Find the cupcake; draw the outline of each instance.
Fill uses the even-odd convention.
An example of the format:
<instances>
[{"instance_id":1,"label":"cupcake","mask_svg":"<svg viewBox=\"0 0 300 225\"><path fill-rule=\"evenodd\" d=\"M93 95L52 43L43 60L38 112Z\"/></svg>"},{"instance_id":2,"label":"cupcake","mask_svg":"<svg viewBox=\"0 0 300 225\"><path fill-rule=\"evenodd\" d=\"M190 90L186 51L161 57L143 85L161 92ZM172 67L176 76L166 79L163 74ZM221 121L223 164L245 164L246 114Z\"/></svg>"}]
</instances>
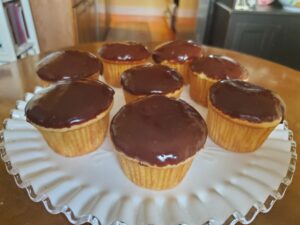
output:
<instances>
[{"instance_id":1,"label":"cupcake","mask_svg":"<svg viewBox=\"0 0 300 225\"><path fill-rule=\"evenodd\" d=\"M190 65L191 72L190 77L190 94L191 98L202 105L207 107L209 88L216 82L220 80L233 79L248 80L248 75L247 71L244 67L234 60L226 56L212 55L207 56L209 57L205 57L194 60Z\"/></svg>"},{"instance_id":2,"label":"cupcake","mask_svg":"<svg viewBox=\"0 0 300 225\"><path fill-rule=\"evenodd\" d=\"M43 136L47 143L53 150L62 155L70 157L82 155L95 150L101 145L106 134L109 120L109 113L112 107L114 91L105 84L98 81L82 80L70 81L59 82L55 85L51 86L47 91L36 95L26 104L25 111L27 121L37 128Z\"/></svg>"},{"instance_id":3,"label":"cupcake","mask_svg":"<svg viewBox=\"0 0 300 225\"><path fill-rule=\"evenodd\" d=\"M157 64L147 64L134 67L125 71L121 77L121 83L123 90L125 99L127 103L149 95L157 94L161 95L165 95L166 97L179 98L183 88L183 80L180 74L176 71L166 66Z\"/></svg>"},{"instance_id":4,"label":"cupcake","mask_svg":"<svg viewBox=\"0 0 300 225\"><path fill-rule=\"evenodd\" d=\"M204 53L204 49L190 40L186 41L187 40L178 40L165 43L156 47L152 55L153 60L157 63L163 64L175 69L183 76L185 84L189 83L189 63L196 58L203 57Z\"/></svg>"},{"instance_id":5,"label":"cupcake","mask_svg":"<svg viewBox=\"0 0 300 225\"><path fill-rule=\"evenodd\" d=\"M151 55L147 48L141 44L133 42L126 42L122 43L108 43L103 45L99 51L100 58L102 59L104 67L104 77L106 82L111 85L117 87L121 87L120 81L122 73L126 70L134 66L140 65L145 63Z\"/></svg>"},{"instance_id":6,"label":"cupcake","mask_svg":"<svg viewBox=\"0 0 300 225\"><path fill-rule=\"evenodd\" d=\"M118 113L113 118L110 127L111 138L116 150L121 167L124 173L132 182L141 187L158 190L171 188L177 185L183 178L191 165L196 154L203 146L206 140L207 134L207 128L205 122L198 112L184 101L172 99L159 95L153 95L128 104L122 107Z\"/></svg>"},{"instance_id":7,"label":"cupcake","mask_svg":"<svg viewBox=\"0 0 300 225\"><path fill-rule=\"evenodd\" d=\"M254 151L260 147L275 127L282 121L284 114L284 104L279 96L271 91L253 84L238 80L224 80L216 83L211 87L208 102L208 107L207 124L210 138L216 143L225 149L236 152L250 152Z\"/></svg>"},{"instance_id":8,"label":"cupcake","mask_svg":"<svg viewBox=\"0 0 300 225\"><path fill-rule=\"evenodd\" d=\"M43 86L45 87L52 83L65 79L74 80L83 79L87 79L98 80L100 74L102 74L103 67L101 61L95 56L88 52L84 52L71 50L64 51L60 51L49 54L38 63L37 73L41 81Z\"/></svg>"}]
</instances>

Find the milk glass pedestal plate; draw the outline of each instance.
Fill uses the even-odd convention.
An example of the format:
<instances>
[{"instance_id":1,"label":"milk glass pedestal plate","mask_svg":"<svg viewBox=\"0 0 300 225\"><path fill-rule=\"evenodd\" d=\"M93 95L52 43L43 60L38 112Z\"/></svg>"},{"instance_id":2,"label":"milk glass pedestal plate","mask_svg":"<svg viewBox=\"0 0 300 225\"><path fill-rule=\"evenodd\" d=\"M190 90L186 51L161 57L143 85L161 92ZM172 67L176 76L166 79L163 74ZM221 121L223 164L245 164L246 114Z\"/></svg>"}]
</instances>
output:
<instances>
[{"instance_id":1,"label":"milk glass pedestal plate","mask_svg":"<svg viewBox=\"0 0 300 225\"><path fill-rule=\"evenodd\" d=\"M297 154L291 132L285 123L278 125L261 148L253 153L241 154L229 152L216 145L208 138L203 150L198 153L189 172L181 184L173 189L162 191L154 191L141 188L130 182L121 171L108 135L103 145L94 152L80 157L66 158L57 154L49 148L39 132L27 122L23 112L26 104L34 94L27 93L24 101L17 101L16 109L12 110L11 118L5 121L5 127L3 133L3 146L1 154L3 160L9 173L13 175L18 186L26 189L30 198L36 202L43 202L48 212L55 214L64 213L72 224L81 224L87 222L94 224L120 224L133 225L148 224L171 225L186 224L190 225L209 224L234 224L238 222L248 224L253 221L259 212L267 213L272 207L276 200L281 199L292 179L295 168ZM207 110L191 100L188 93L188 87L184 87L182 98L196 108L205 119ZM116 93L114 105L111 114L114 115L125 102L121 89L115 89ZM41 88L36 88L35 94L46 90Z\"/></svg>"}]
</instances>

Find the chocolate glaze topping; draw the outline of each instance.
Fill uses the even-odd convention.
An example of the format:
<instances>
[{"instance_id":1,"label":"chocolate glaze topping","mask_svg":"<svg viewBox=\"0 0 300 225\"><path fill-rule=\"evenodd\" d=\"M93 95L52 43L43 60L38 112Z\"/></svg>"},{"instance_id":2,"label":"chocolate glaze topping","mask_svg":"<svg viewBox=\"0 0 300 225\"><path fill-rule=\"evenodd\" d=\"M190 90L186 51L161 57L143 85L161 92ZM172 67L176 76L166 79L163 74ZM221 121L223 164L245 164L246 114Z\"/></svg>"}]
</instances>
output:
<instances>
[{"instance_id":1,"label":"chocolate glaze topping","mask_svg":"<svg viewBox=\"0 0 300 225\"><path fill-rule=\"evenodd\" d=\"M150 53L147 48L143 45L138 43L132 42L125 42L123 43L108 43L103 45L99 51L99 55L104 59L118 61L136 61L146 59L150 56Z\"/></svg>"},{"instance_id":2,"label":"chocolate glaze topping","mask_svg":"<svg viewBox=\"0 0 300 225\"><path fill-rule=\"evenodd\" d=\"M136 102L128 104L122 107L112 120L110 128L111 136L112 140L118 151L122 152L129 157L139 160L142 163L147 163L151 165L162 166L177 164L196 154L203 146L206 140L207 134L207 130L206 123L198 112L188 104L181 100L170 99L164 96L154 95Z\"/></svg>"},{"instance_id":3,"label":"chocolate glaze topping","mask_svg":"<svg viewBox=\"0 0 300 225\"><path fill-rule=\"evenodd\" d=\"M201 57L205 54L204 53L203 49L192 41L190 40L178 40L174 41L168 42L163 45L155 50L152 55L153 60L157 63L160 63L165 60L169 61L173 61L179 63L183 63L187 61L190 61L197 58Z\"/></svg>"},{"instance_id":4,"label":"chocolate glaze topping","mask_svg":"<svg viewBox=\"0 0 300 225\"><path fill-rule=\"evenodd\" d=\"M183 86L183 81L182 77L178 73L178 72L166 66L158 64L148 64L134 67L124 72L121 77L121 84L124 89L132 94L140 95L159 94L164 94L168 93L173 92L179 89Z\"/></svg>"},{"instance_id":5,"label":"chocolate glaze topping","mask_svg":"<svg viewBox=\"0 0 300 225\"><path fill-rule=\"evenodd\" d=\"M234 118L245 120L256 123L265 122L270 122L278 119L282 119L284 115L284 106L282 100L275 94L271 91L253 84L238 80L224 80L216 83L211 87L210 92L210 100L213 106L220 110L224 113Z\"/></svg>"},{"instance_id":6,"label":"chocolate glaze topping","mask_svg":"<svg viewBox=\"0 0 300 225\"><path fill-rule=\"evenodd\" d=\"M190 67L193 72L199 73L203 73L207 76L213 79L219 80L228 79L246 79L247 77L247 73L245 69L239 63L232 59L228 57L224 56L212 55L207 56L209 57L205 57L197 59L192 62Z\"/></svg>"},{"instance_id":7,"label":"chocolate glaze topping","mask_svg":"<svg viewBox=\"0 0 300 225\"><path fill-rule=\"evenodd\" d=\"M39 94L33 97L26 105L25 112L28 121L47 128L59 128L70 127L74 125L80 124L94 118L102 112L109 108L113 100L114 90L102 82L81 80L80 81L68 82L61 82L45 93Z\"/></svg>"},{"instance_id":8,"label":"chocolate glaze topping","mask_svg":"<svg viewBox=\"0 0 300 225\"><path fill-rule=\"evenodd\" d=\"M69 50L65 51L55 52L47 56L42 60L38 66L37 75L42 79L48 81L53 82L64 79L73 79L71 80L86 78L96 73L102 74L103 67L101 61L95 56L88 52L84 52Z\"/></svg>"}]
</instances>

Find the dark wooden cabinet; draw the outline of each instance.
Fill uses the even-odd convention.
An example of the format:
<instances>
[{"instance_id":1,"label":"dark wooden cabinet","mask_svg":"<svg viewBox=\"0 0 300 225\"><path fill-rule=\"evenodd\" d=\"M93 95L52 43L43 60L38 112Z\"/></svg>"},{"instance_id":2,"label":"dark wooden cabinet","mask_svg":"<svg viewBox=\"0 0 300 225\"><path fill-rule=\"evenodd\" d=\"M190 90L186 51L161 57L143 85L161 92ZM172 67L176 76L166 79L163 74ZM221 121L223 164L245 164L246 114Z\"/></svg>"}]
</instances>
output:
<instances>
[{"instance_id":1,"label":"dark wooden cabinet","mask_svg":"<svg viewBox=\"0 0 300 225\"><path fill-rule=\"evenodd\" d=\"M238 18L234 18L228 27L224 45L227 48L242 51L250 54L272 59L274 58L273 54L279 46L279 37L283 31L283 27L274 23L258 22L256 19L252 21L247 17L239 16Z\"/></svg>"},{"instance_id":2,"label":"dark wooden cabinet","mask_svg":"<svg viewBox=\"0 0 300 225\"><path fill-rule=\"evenodd\" d=\"M274 6L244 10L238 10L233 7L231 7L223 1L215 1L211 7L213 7L213 16L211 17L210 26L207 30L206 38L204 41L205 44L226 48L242 52L268 59L294 68L300 70L300 13L293 13L286 11L279 6L274 7Z\"/></svg>"}]
</instances>

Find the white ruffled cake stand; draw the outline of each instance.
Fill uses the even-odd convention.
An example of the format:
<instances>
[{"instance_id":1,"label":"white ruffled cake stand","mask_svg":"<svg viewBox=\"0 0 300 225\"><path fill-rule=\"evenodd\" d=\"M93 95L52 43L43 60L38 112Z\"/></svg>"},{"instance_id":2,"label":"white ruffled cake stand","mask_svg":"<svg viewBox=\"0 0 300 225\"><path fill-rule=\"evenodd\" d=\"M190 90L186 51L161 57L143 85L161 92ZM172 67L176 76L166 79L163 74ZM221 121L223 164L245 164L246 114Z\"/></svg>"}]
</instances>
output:
<instances>
[{"instance_id":1,"label":"white ruffled cake stand","mask_svg":"<svg viewBox=\"0 0 300 225\"><path fill-rule=\"evenodd\" d=\"M26 104L34 94L28 93L24 101L17 101L16 109L12 109L11 118L5 121L5 127L2 132L1 155L9 173L14 177L18 187L26 189L30 198L35 202L43 202L47 211L53 214L64 213L72 224L81 224L87 222L97 225L123 224L130 225L144 225L148 224L163 225L235 224L239 222L243 224L250 224L260 212L265 213L269 212L276 200L281 199L292 180L296 164L296 146L291 132L285 123L278 125L268 138L261 148L253 153L241 154L229 152L216 145L208 138L204 148L197 155L187 175L181 183L173 189L162 191L154 191L141 188L130 182L121 171L108 135L102 145L94 152L80 157L66 158L57 154L49 148L38 131L26 121L24 114L24 108ZM207 110L190 99L187 86L184 88L181 98L196 108L205 119ZM125 102L120 88L116 90L113 108L111 112L111 118ZM35 93L45 90L39 87L35 89Z\"/></svg>"}]
</instances>

